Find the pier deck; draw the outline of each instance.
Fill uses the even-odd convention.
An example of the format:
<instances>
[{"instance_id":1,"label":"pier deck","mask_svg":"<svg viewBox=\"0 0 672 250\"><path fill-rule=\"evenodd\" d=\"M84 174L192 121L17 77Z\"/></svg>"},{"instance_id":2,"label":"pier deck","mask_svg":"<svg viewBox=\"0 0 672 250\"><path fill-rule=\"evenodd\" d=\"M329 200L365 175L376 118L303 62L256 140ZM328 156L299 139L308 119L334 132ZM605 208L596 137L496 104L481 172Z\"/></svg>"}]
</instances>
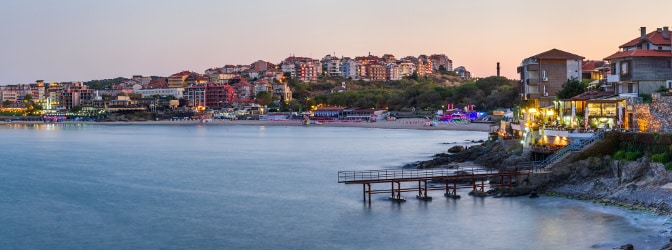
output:
<instances>
[{"instance_id":1,"label":"pier deck","mask_svg":"<svg viewBox=\"0 0 672 250\"><path fill-rule=\"evenodd\" d=\"M471 188L476 192L485 193L486 180L490 186L503 186L512 187L514 178L521 175L529 175L532 171L525 170L521 171L507 172L470 169L470 170L440 169L389 169L386 170L344 171L338 171L338 183L351 184L362 184L363 195L364 201L371 202L371 194L387 193L391 194L390 199L397 201L405 201L400 192L418 192L417 198L423 200L431 200L431 197L426 195L428 190L445 190L444 196L455 198L459 198L456 191L460 188ZM371 189L372 184L380 184L382 183L390 183L390 189ZM401 182L418 182L417 187L401 187ZM427 182L445 184L445 186L428 186Z\"/></svg>"}]
</instances>

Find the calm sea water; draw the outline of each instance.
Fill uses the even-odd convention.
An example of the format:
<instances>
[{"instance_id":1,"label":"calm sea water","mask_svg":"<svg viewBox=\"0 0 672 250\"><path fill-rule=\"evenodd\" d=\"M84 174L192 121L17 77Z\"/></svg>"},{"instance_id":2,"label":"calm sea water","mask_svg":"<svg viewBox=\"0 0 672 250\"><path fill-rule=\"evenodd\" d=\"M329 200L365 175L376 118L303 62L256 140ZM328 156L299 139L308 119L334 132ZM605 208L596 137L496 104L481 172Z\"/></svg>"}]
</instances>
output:
<instances>
[{"instance_id":1,"label":"calm sea water","mask_svg":"<svg viewBox=\"0 0 672 250\"><path fill-rule=\"evenodd\" d=\"M667 218L579 201L551 197L485 198L469 197L463 190L459 200L445 199L441 191L429 192L435 199L429 202L416 200L410 192L406 203L396 203L386 200L386 195L374 195L371 206L362 201L361 186L337 184L337 171L397 168L406 163L430 158L435 153L443 152L454 143L463 144L470 140L486 139L487 134L476 132L367 129L359 128L233 126L89 125L40 124L36 125L0 125L1 150L0 193L0 249L609 249L631 242L639 249L657 249L668 241L670 225Z\"/></svg>"}]
</instances>

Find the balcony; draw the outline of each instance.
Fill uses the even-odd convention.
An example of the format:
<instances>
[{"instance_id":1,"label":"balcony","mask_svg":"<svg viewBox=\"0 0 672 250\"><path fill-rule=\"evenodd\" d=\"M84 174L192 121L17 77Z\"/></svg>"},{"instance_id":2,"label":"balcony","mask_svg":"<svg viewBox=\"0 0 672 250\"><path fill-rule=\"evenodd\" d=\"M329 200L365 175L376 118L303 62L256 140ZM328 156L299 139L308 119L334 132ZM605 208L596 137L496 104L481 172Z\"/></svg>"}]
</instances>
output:
<instances>
[{"instance_id":1,"label":"balcony","mask_svg":"<svg viewBox=\"0 0 672 250\"><path fill-rule=\"evenodd\" d=\"M539 79L533 78L529 79L526 79L526 84L529 85L539 85L540 83Z\"/></svg>"},{"instance_id":2,"label":"balcony","mask_svg":"<svg viewBox=\"0 0 672 250\"><path fill-rule=\"evenodd\" d=\"M539 69L539 65L537 64L528 64L527 66L527 70L530 71L537 71Z\"/></svg>"},{"instance_id":3,"label":"balcony","mask_svg":"<svg viewBox=\"0 0 672 250\"><path fill-rule=\"evenodd\" d=\"M613 83L618 82L620 81L620 77L619 75L615 75L609 74L611 75L607 75L607 82L609 83Z\"/></svg>"}]
</instances>

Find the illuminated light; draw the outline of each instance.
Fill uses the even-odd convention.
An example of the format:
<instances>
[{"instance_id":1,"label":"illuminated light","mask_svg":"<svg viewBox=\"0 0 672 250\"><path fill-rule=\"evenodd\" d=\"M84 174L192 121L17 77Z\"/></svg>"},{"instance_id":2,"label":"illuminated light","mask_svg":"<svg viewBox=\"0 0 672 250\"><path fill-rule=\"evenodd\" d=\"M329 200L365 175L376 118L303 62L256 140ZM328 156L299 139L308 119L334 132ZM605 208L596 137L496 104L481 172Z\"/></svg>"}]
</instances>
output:
<instances>
[{"instance_id":1,"label":"illuminated light","mask_svg":"<svg viewBox=\"0 0 672 250\"><path fill-rule=\"evenodd\" d=\"M536 113L537 112L536 108L531 108L527 110L529 111L527 112L532 113Z\"/></svg>"}]
</instances>

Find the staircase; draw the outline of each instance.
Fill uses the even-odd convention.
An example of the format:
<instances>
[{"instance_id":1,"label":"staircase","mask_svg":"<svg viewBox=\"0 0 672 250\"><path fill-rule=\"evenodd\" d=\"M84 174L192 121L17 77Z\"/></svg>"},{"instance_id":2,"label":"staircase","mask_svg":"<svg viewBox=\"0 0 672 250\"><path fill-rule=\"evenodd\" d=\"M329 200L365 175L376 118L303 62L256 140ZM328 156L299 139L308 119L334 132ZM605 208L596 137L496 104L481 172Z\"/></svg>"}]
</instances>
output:
<instances>
[{"instance_id":1,"label":"staircase","mask_svg":"<svg viewBox=\"0 0 672 250\"><path fill-rule=\"evenodd\" d=\"M601 130L593 134L590 138L584 139L577 139L573 140L570 144L550 155L541 161L533 161L532 164L535 169L544 169L544 170L552 164L562 159L573 152L580 151L580 150L604 137L605 131Z\"/></svg>"}]
</instances>

